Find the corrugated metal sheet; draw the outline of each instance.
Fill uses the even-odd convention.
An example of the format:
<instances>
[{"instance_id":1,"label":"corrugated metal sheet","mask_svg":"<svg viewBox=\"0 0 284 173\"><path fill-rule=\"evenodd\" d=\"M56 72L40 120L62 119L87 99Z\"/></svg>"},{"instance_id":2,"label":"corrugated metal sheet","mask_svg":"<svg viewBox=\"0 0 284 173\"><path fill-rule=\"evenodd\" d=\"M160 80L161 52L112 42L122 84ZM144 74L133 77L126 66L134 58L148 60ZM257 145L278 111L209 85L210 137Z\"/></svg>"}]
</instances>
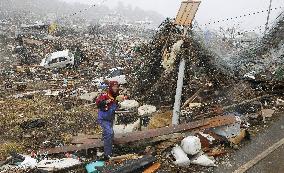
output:
<instances>
[{"instance_id":1,"label":"corrugated metal sheet","mask_svg":"<svg viewBox=\"0 0 284 173\"><path fill-rule=\"evenodd\" d=\"M175 24L185 26L189 26L191 25L196 13L201 2L202 1L197 1L191 0L189 1L183 1L180 8L178 13L176 17Z\"/></svg>"}]
</instances>

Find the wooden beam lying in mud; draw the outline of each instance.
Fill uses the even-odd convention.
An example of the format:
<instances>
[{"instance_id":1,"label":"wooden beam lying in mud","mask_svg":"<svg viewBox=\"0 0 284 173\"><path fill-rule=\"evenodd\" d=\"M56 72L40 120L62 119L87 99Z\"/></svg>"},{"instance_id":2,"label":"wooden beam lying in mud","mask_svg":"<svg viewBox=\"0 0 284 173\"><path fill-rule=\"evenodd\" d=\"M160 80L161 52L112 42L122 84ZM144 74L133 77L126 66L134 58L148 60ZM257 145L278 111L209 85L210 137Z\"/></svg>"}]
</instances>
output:
<instances>
[{"instance_id":1,"label":"wooden beam lying in mud","mask_svg":"<svg viewBox=\"0 0 284 173\"><path fill-rule=\"evenodd\" d=\"M211 118L201 120L184 124L177 125L169 127L165 127L156 129L152 129L143 131L139 131L130 133L120 134L115 135L114 140L114 144L125 144L133 142L142 141L148 139L154 139L158 137L172 134L177 133L195 131L213 128L216 127L232 124L236 122L236 119L234 115L230 115L226 116L219 116ZM103 142L101 139L89 138L89 142L88 143L88 139L83 140L82 144L76 145L72 145L55 148L45 149L39 151L39 153L43 153L47 152L49 154L55 154L68 152L72 152L94 148L98 148L103 146Z\"/></svg>"}]
</instances>

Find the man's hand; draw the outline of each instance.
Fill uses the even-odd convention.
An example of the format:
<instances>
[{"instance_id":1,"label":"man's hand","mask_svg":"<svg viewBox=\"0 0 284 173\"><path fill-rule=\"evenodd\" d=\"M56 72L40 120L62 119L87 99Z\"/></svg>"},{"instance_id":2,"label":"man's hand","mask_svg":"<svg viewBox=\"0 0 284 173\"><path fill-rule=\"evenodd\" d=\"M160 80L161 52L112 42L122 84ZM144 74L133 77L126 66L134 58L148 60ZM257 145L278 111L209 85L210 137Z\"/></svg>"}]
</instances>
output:
<instances>
[{"instance_id":1,"label":"man's hand","mask_svg":"<svg viewBox=\"0 0 284 173\"><path fill-rule=\"evenodd\" d=\"M108 104L112 102L112 100L110 99L108 100L106 100L106 104Z\"/></svg>"},{"instance_id":2,"label":"man's hand","mask_svg":"<svg viewBox=\"0 0 284 173\"><path fill-rule=\"evenodd\" d=\"M125 99L126 98L122 95L119 96L115 99L119 102L123 102Z\"/></svg>"}]
</instances>

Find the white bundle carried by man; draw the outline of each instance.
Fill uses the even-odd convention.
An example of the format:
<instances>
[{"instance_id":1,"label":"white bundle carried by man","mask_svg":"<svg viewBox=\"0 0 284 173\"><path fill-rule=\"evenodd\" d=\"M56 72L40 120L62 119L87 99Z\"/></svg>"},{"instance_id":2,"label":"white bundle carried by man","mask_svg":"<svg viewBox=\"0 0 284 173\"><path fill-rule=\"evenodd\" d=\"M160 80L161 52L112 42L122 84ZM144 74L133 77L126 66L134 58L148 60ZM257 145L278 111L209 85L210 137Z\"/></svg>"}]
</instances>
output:
<instances>
[{"instance_id":1,"label":"white bundle carried by man","mask_svg":"<svg viewBox=\"0 0 284 173\"><path fill-rule=\"evenodd\" d=\"M124 109L128 109L126 110L130 109L137 108L139 107L139 103L135 100L124 100L124 101L120 103L121 108Z\"/></svg>"},{"instance_id":2,"label":"white bundle carried by man","mask_svg":"<svg viewBox=\"0 0 284 173\"><path fill-rule=\"evenodd\" d=\"M140 106L138 109L138 114L141 116L145 115L149 115L155 112L157 111L155 110L157 110L155 106L149 105L142 105L144 106Z\"/></svg>"}]
</instances>

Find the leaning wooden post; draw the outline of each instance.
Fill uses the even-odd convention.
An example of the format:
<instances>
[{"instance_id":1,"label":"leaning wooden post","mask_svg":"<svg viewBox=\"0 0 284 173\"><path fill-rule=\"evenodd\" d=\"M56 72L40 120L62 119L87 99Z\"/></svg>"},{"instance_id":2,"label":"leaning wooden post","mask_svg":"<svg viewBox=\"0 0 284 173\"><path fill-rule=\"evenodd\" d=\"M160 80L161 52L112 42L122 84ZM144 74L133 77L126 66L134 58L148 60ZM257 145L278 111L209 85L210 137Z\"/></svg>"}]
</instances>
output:
<instances>
[{"instance_id":1,"label":"leaning wooden post","mask_svg":"<svg viewBox=\"0 0 284 173\"><path fill-rule=\"evenodd\" d=\"M189 1L183 1L180 8L175 21L175 24L179 25L184 26L184 39L185 39L187 35L188 29L191 25L195 15L201 2L202 1L187 0ZM186 61L184 57L182 57L180 61L179 68L177 84L175 99L174 107L173 112L172 124L174 125L178 125L179 123L180 112L181 102L182 91L184 76L185 67Z\"/></svg>"}]
</instances>

